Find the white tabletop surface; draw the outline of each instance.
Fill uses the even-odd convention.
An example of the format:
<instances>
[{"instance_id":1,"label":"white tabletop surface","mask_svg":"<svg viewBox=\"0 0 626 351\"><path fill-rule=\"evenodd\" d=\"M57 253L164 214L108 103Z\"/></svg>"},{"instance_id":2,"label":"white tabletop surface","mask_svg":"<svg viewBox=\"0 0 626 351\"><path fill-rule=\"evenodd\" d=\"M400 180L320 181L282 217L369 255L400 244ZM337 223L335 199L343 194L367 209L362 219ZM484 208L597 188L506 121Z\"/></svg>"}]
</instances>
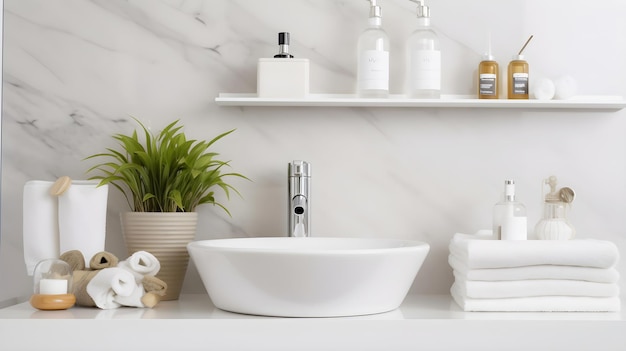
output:
<instances>
[{"instance_id":1,"label":"white tabletop surface","mask_svg":"<svg viewBox=\"0 0 626 351\"><path fill-rule=\"evenodd\" d=\"M223 311L214 307L207 294L183 295L176 301L163 301L153 309L125 308L111 310L77 307L62 311L38 311L27 302L0 309L0 350L207 350L416 350L588 350L623 350L626 343L626 313L533 313L463 312L449 295L408 295L401 307L393 311L375 315L340 318L279 318L242 315Z\"/></svg>"}]
</instances>

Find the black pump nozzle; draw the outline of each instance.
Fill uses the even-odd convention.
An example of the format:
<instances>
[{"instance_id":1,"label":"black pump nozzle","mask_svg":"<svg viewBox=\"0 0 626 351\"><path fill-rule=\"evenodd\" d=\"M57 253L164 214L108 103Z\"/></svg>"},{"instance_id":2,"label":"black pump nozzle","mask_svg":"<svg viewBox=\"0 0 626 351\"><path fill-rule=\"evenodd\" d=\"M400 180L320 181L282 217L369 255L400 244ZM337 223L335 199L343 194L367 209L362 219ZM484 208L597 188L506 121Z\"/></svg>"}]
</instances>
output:
<instances>
[{"instance_id":1,"label":"black pump nozzle","mask_svg":"<svg viewBox=\"0 0 626 351\"><path fill-rule=\"evenodd\" d=\"M282 32L278 33L278 44L281 45L289 45L290 43L290 36L289 32Z\"/></svg>"},{"instance_id":2,"label":"black pump nozzle","mask_svg":"<svg viewBox=\"0 0 626 351\"><path fill-rule=\"evenodd\" d=\"M279 53L275 55L274 54L274 58L293 58L294 56L290 54L289 55L289 50L290 36L289 32L280 32L279 31L278 36Z\"/></svg>"}]
</instances>

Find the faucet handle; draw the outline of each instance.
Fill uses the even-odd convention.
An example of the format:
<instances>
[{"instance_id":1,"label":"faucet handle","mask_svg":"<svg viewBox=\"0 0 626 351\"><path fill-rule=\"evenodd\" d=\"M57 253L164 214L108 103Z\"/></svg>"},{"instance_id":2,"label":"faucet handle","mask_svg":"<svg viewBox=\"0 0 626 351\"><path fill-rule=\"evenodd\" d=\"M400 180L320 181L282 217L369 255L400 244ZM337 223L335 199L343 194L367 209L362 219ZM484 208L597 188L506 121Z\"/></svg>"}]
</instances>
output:
<instances>
[{"instance_id":1,"label":"faucet handle","mask_svg":"<svg viewBox=\"0 0 626 351\"><path fill-rule=\"evenodd\" d=\"M298 176L299 177L310 177L311 175L311 167L309 163L305 161L299 160L295 160L290 163L288 168L289 168L288 172L290 177Z\"/></svg>"}]
</instances>

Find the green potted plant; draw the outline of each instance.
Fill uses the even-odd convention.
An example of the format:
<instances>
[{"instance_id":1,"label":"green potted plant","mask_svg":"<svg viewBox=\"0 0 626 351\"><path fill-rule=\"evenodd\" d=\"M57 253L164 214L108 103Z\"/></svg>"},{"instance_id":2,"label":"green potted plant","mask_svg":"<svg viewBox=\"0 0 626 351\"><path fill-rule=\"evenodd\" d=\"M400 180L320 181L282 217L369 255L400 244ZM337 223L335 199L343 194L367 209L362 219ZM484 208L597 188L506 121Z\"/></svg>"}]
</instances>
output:
<instances>
[{"instance_id":1,"label":"green potted plant","mask_svg":"<svg viewBox=\"0 0 626 351\"><path fill-rule=\"evenodd\" d=\"M224 172L224 168L229 166L229 162L216 159L218 153L208 151L214 143L233 132L232 130L220 134L209 141L188 140L178 120L171 123L157 134L151 133L139 120L135 119L143 131L138 134L136 129L131 135L117 134L112 137L119 142L120 151L107 147L107 152L90 155L87 159L104 159L101 163L95 165L86 172L101 171L90 179L99 179L101 185L110 184L123 193L132 211L121 213L123 234L129 255L136 251L143 250L150 252L159 259L162 268L157 276L168 284L166 300L178 299L189 260L186 244L195 238L197 219L196 207L203 204L214 204L230 214L227 208L215 199L215 190L221 190L229 199L230 191L239 192L224 180L228 177L248 178L238 173Z\"/></svg>"}]
</instances>

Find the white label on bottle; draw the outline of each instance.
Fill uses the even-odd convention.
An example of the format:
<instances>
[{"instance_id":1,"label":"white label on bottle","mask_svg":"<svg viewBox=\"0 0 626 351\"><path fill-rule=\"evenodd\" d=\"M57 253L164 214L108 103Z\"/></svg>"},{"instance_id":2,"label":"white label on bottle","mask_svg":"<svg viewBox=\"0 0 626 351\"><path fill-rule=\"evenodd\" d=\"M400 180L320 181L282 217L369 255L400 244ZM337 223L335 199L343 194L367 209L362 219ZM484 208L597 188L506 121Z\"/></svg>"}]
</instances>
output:
<instances>
[{"instance_id":1,"label":"white label on bottle","mask_svg":"<svg viewBox=\"0 0 626 351\"><path fill-rule=\"evenodd\" d=\"M513 73L513 88L512 90L513 94L520 94L524 95L528 94L529 90L529 74L527 73Z\"/></svg>"},{"instance_id":2,"label":"white label on bottle","mask_svg":"<svg viewBox=\"0 0 626 351\"><path fill-rule=\"evenodd\" d=\"M501 235L501 240L527 240L527 217L508 217L504 219L502 224Z\"/></svg>"},{"instance_id":3,"label":"white label on bottle","mask_svg":"<svg viewBox=\"0 0 626 351\"><path fill-rule=\"evenodd\" d=\"M479 74L479 95L487 95L496 96L496 74Z\"/></svg>"},{"instance_id":4,"label":"white label on bottle","mask_svg":"<svg viewBox=\"0 0 626 351\"><path fill-rule=\"evenodd\" d=\"M437 50L413 50L411 57L411 76L412 90L440 90L441 84L441 52Z\"/></svg>"},{"instance_id":5,"label":"white label on bottle","mask_svg":"<svg viewBox=\"0 0 626 351\"><path fill-rule=\"evenodd\" d=\"M389 90L389 51L367 50L361 53L360 57L358 77L359 77L359 90Z\"/></svg>"}]
</instances>

